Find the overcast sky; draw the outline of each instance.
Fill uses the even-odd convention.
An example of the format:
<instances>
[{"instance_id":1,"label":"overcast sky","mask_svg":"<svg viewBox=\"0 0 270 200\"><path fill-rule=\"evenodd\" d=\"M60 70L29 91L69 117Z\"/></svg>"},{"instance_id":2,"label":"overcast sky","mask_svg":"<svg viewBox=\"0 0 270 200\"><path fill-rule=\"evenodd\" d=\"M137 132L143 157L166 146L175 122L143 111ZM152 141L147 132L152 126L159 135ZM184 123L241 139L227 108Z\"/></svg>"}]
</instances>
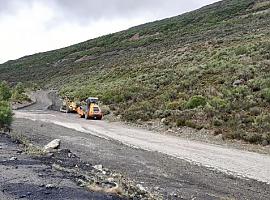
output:
<instances>
[{"instance_id":1,"label":"overcast sky","mask_svg":"<svg viewBox=\"0 0 270 200\"><path fill-rule=\"evenodd\" d=\"M46 51L67 46L93 38L98 36L123 30L136 25L181 14L182 13L196 9L203 6L218 1L216 0L0 0L0 63L13 59L39 52Z\"/></svg>"}]
</instances>

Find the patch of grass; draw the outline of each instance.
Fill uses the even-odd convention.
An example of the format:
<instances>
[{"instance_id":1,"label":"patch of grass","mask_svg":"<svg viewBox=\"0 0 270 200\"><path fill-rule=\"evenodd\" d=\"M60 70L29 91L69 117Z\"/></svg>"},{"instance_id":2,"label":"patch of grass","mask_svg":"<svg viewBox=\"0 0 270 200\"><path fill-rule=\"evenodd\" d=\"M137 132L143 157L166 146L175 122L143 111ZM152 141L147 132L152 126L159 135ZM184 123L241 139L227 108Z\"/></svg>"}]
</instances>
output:
<instances>
[{"instance_id":1,"label":"patch of grass","mask_svg":"<svg viewBox=\"0 0 270 200\"><path fill-rule=\"evenodd\" d=\"M269 104L270 102L270 88L268 88L264 90L262 96Z\"/></svg>"},{"instance_id":2,"label":"patch of grass","mask_svg":"<svg viewBox=\"0 0 270 200\"><path fill-rule=\"evenodd\" d=\"M25 136L14 133L11 133L11 135L12 139L18 142L24 146L24 150L27 154L35 156L40 156L45 154L43 150L42 149L42 148L36 146L31 143L28 138L25 137Z\"/></svg>"},{"instance_id":3,"label":"patch of grass","mask_svg":"<svg viewBox=\"0 0 270 200\"><path fill-rule=\"evenodd\" d=\"M194 96L190 98L188 102L187 102L185 106L187 107L185 108L191 109L198 108L196 107L202 106L202 107L206 105L207 104L207 100L203 96L199 95L200 96Z\"/></svg>"}]
</instances>

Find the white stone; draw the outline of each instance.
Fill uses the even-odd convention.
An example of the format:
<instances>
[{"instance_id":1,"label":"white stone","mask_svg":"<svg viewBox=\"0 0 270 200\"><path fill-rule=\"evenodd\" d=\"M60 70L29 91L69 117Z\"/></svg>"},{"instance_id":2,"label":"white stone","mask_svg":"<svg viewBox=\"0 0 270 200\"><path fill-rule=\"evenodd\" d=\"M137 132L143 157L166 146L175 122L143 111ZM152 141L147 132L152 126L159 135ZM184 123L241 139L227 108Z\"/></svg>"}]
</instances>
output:
<instances>
[{"instance_id":1,"label":"white stone","mask_svg":"<svg viewBox=\"0 0 270 200\"><path fill-rule=\"evenodd\" d=\"M17 160L17 157L11 157L10 160L11 161Z\"/></svg>"},{"instance_id":2,"label":"white stone","mask_svg":"<svg viewBox=\"0 0 270 200\"><path fill-rule=\"evenodd\" d=\"M103 170L103 166L101 165L96 165L92 167L95 169L101 171Z\"/></svg>"},{"instance_id":3,"label":"white stone","mask_svg":"<svg viewBox=\"0 0 270 200\"><path fill-rule=\"evenodd\" d=\"M44 146L44 150L46 151L55 149L59 148L61 140L60 139L56 139L52 141L51 142Z\"/></svg>"}]
</instances>

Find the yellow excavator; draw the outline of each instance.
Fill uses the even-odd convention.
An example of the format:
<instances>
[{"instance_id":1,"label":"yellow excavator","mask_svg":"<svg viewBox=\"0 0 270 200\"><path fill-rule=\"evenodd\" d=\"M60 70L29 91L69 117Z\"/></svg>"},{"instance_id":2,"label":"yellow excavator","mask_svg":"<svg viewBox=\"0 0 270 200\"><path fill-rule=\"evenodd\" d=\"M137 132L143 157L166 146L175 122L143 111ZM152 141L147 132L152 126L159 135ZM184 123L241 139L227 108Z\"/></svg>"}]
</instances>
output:
<instances>
[{"instance_id":1,"label":"yellow excavator","mask_svg":"<svg viewBox=\"0 0 270 200\"><path fill-rule=\"evenodd\" d=\"M80 105L80 103L69 100L66 98L63 102L63 103L60 109L61 112L70 113L76 113L77 111L77 109Z\"/></svg>"},{"instance_id":2,"label":"yellow excavator","mask_svg":"<svg viewBox=\"0 0 270 200\"><path fill-rule=\"evenodd\" d=\"M78 114L79 114L81 118L90 119L101 120L103 117L103 115L100 108L98 104L98 98L93 97L89 97L85 102L85 104L84 106L80 106L76 109Z\"/></svg>"}]
</instances>

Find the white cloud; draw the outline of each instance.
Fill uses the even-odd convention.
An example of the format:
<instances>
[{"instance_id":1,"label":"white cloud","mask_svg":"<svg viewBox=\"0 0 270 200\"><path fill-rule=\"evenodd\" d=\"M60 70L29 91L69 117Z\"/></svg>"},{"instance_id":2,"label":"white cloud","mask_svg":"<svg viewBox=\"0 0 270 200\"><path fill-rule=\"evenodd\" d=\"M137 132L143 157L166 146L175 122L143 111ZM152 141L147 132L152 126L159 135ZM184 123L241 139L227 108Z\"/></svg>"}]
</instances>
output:
<instances>
[{"instance_id":1,"label":"white cloud","mask_svg":"<svg viewBox=\"0 0 270 200\"><path fill-rule=\"evenodd\" d=\"M128 0L114 0L115 4L111 4L91 6L90 2L96 2L83 0L79 1L68 1L70 4L61 4L59 0L54 1L36 0L30 0L25 2L17 0L10 0L10 4L7 4L6 1L0 0L0 22L1 37L0 38L0 63L4 62L11 59L15 59L22 56L63 47L90 39L98 36L123 30L136 25L155 20L176 15L215 1L216 0L205 0L195 3L195 0L183 0L181 4L176 0L161 1L157 0L152 9L150 4L155 2L152 0L138 1ZM87 13L87 8L90 4L91 9ZM72 2L76 2L75 7L72 7ZM120 9L125 9L122 13ZM78 2L82 2L81 6ZM74 12L71 14L73 8Z\"/></svg>"}]
</instances>

